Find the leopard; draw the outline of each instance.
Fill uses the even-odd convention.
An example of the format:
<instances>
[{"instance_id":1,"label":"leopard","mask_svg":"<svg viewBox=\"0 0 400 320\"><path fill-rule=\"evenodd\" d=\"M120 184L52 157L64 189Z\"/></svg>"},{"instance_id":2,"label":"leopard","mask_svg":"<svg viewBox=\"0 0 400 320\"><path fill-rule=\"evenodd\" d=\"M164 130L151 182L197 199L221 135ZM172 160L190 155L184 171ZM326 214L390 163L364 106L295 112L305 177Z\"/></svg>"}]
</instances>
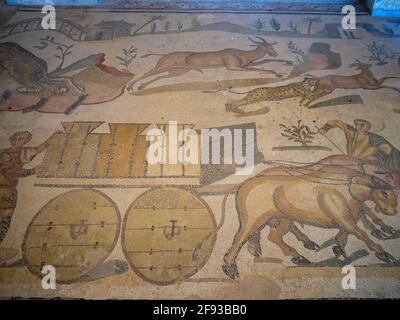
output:
<instances>
[{"instance_id":1,"label":"leopard","mask_svg":"<svg viewBox=\"0 0 400 320\"><path fill-rule=\"evenodd\" d=\"M49 75L47 67L47 62L35 55L18 44L13 42L0 43L0 72L7 71L10 77L11 77L21 86L16 89L20 93L39 93L43 91L48 91L60 94L67 92L69 90L69 86L74 88L81 93L84 89L80 86L76 85L69 77L53 77Z\"/></svg>"},{"instance_id":2,"label":"leopard","mask_svg":"<svg viewBox=\"0 0 400 320\"><path fill-rule=\"evenodd\" d=\"M270 110L268 106L252 111L245 111L240 108L257 102L268 101L278 101L291 98L301 97L300 106L305 105L309 100L313 98L313 93L318 83L318 78L304 78L301 82L296 82L281 86L273 87L264 87L258 88L245 92L237 92L229 90L229 92L237 94L247 94L244 98L231 102L225 104L226 111L235 113L237 117L259 115L268 113Z\"/></svg>"}]
</instances>

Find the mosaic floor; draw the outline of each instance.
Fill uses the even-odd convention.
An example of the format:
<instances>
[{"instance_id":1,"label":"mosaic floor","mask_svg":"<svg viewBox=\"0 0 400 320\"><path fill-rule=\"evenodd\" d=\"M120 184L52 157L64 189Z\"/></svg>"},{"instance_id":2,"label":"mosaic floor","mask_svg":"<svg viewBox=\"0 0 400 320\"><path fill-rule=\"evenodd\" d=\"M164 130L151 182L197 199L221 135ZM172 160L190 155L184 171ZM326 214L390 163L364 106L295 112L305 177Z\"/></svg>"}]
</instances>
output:
<instances>
[{"instance_id":1,"label":"mosaic floor","mask_svg":"<svg viewBox=\"0 0 400 320\"><path fill-rule=\"evenodd\" d=\"M397 212L400 175L400 142L398 127L400 116L400 21L359 16L356 30L342 30L340 15L127 12L64 10L57 12L56 30L42 30L40 12L18 11L0 30L0 297L27 297L169 299L286 299L291 298L400 297L400 224ZM45 289L54 275L56 289ZM353 265L355 274L346 272Z\"/></svg>"}]
</instances>

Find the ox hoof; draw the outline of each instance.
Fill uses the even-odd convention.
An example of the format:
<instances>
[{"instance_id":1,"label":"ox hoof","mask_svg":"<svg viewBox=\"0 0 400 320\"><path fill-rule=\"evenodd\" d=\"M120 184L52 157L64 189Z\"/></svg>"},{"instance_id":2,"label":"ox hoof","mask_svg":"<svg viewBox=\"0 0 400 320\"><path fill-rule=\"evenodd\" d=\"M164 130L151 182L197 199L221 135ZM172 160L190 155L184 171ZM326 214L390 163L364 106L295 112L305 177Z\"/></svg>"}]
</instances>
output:
<instances>
[{"instance_id":1,"label":"ox hoof","mask_svg":"<svg viewBox=\"0 0 400 320\"><path fill-rule=\"evenodd\" d=\"M381 240L385 239L386 237L382 231L378 229L376 229L372 231L371 234L374 237Z\"/></svg>"},{"instance_id":2,"label":"ox hoof","mask_svg":"<svg viewBox=\"0 0 400 320\"><path fill-rule=\"evenodd\" d=\"M346 259L347 257L347 256L343 247L337 245L333 247L332 250L336 257L339 258L341 256Z\"/></svg>"},{"instance_id":3,"label":"ox hoof","mask_svg":"<svg viewBox=\"0 0 400 320\"><path fill-rule=\"evenodd\" d=\"M312 263L304 257L302 256L297 256L299 257L295 257L291 259L292 262L297 265L307 265Z\"/></svg>"},{"instance_id":4,"label":"ox hoof","mask_svg":"<svg viewBox=\"0 0 400 320\"><path fill-rule=\"evenodd\" d=\"M377 258L384 262L389 263L396 263L397 261L394 257L387 252L383 251L382 252L378 252L375 254Z\"/></svg>"},{"instance_id":5,"label":"ox hoof","mask_svg":"<svg viewBox=\"0 0 400 320\"><path fill-rule=\"evenodd\" d=\"M305 244L303 244L306 249L317 251L320 249L320 246L316 243L310 240L305 242L303 243Z\"/></svg>"},{"instance_id":6,"label":"ox hoof","mask_svg":"<svg viewBox=\"0 0 400 320\"><path fill-rule=\"evenodd\" d=\"M62 94L67 92L68 90L68 88L64 87L60 87L62 88L58 88L56 91L57 94Z\"/></svg>"},{"instance_id":7,"label":"ox hoof","mask_svg":"<svg viewBox=\"0 0 400 320\"><path fill-rule=\"evenodd\" d=\"M237 277L239 277L238 269L236 264L232 264L228 266L229 265L225 264L222 267L222 268L224 272L229 278L234 279Z\"/></svg>"},{"instance_id":8,"label":"ox hoof","mask_svg":"<svg viewBox=\"0 0 400 320\"><path fill-rule=\"evenodd\" d=\"M258 257L262 255L261 248L260 246L254 245L250 245L249 243L248 248L248 252L255 257Z\"/></svg>"},{"instance_id":9,"label":"ox hoof","mask_svg":"<svg viewBox=\"0 0 400 320\"><path fill-rule=\"evenodd\" d=\"M381 228L382 231L390 235L391 236L395 234L396 234L396 230L392 227L388 225L383 225Z\"/></svg>"}]
</instances>

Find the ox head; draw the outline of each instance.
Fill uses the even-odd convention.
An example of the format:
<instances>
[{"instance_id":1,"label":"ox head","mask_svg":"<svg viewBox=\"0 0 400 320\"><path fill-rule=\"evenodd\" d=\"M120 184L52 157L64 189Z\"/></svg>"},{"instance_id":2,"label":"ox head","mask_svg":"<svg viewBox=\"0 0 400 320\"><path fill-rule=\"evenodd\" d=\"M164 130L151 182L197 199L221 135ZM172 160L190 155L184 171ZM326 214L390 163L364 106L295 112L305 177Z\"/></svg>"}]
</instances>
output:
<instances>
[{"instance_id":1,"label":"ox head","mask_svg":"<svg viewBox=\"0 0 400 320\"><path fill-rule=\"evenodd\" d=\"M397 212L397 198L393 187L381 179L371 175L363 174L365 175L355 176L350 180L350 192L353 197L357 200L361 201L365 201L369 200L375 202L375 211L387 215L395 215Z\"/></svg>"},{"instance_id":2,"label":"ox head","mask_svg":"<svg viewBox=\"0 0 400 320\"><path fill-rule=\"evenodd\" d=\"M264 39L258 36L256 36L254 37L260 40L260 41L255 40L250 37L247 38L254 44L252 46L260 47L261 48L269 55L273 57L277 57L278 55L278 53L274 50L273 45L277 44L275 43L277 42L271 43L269 43Z\"/></svg>"}]
</instances>

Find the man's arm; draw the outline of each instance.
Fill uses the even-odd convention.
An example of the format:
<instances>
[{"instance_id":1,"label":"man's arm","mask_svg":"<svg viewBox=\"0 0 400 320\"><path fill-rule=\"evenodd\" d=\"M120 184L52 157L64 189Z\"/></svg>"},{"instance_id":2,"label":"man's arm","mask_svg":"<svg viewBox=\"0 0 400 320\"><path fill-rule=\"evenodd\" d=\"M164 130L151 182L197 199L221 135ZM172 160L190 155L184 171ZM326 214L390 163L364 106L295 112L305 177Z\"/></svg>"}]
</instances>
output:
<instances>
[{"instance_id":1,"label":"man's arm","mask_svg":"<svg viewBox=\"0 0 400 320\"><path fill-rule=\"evenodd\" d=\"M345 133L350 130L354 128L340 120L331 120L326 123L319 129L319 133L324 134L328 132L330 130L334 128L338 128L342 130Z\"/></svg>"},{"instance_id":2,"label":"man's arm","mask_svg":"<svg viewBox=\"0 0 400 320\"><path fill-rule=\"evenodd\" d=\"M57 134L61 133L57 131L58 132L56 132L52 135L43 143L36 147L37 154L41 153L42 152L46 149L47 149L50 143L50 142L56 134Z\"/></svg>"}]
</instances>

